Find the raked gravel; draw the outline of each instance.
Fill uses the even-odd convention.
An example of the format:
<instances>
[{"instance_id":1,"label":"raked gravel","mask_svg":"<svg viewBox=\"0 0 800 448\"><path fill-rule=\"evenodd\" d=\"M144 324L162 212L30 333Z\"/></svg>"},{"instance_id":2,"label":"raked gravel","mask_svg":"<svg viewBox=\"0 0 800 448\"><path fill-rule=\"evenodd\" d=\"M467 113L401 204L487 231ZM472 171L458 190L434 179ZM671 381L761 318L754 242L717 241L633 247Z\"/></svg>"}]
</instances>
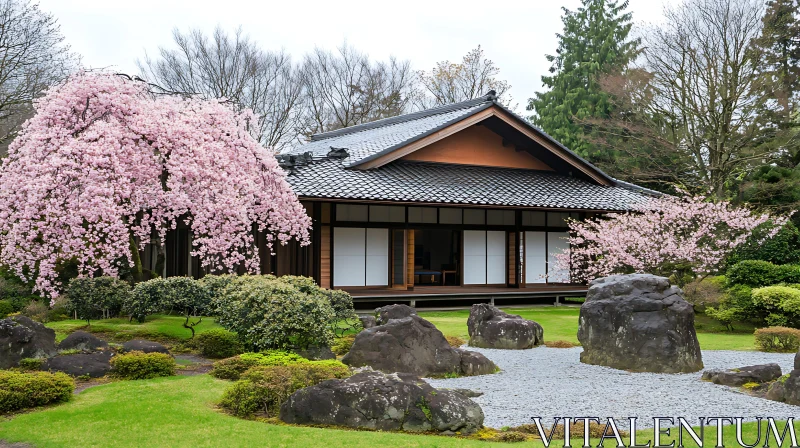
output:
<instances>
[{"instance_id":1,"label":"raked gravel","mask_svg":"<svg viewBox=\"0 0 800 448\"><path fill-rule=\"evenodd\" d=\"M614 418L618 423L625 423L630 416L638 417L637 427L653 427L652 417L683 417L696 426L700 417L743 417L749 420L757 416L781 419L800 416L800 407L750 396L736 389L701 381L701 372L686 374L635 373L580 363L579 358L582 348L563 349L542 347L526 350L479 349L466 346L462 348L480 352L496 363L503 371L496 374L452 379L429 379L430 385L439 388L466 388L485 393L482 397L473 398L482 408L485 415L484 425L497 428L531 423L531 417L542 417L543 422L551 422L554 416ZM794 355L735 351L702 351L705 369L733 368L756 364L775 363L780 365L784 374L792 371Z\"/></svg>"}]
</instances>

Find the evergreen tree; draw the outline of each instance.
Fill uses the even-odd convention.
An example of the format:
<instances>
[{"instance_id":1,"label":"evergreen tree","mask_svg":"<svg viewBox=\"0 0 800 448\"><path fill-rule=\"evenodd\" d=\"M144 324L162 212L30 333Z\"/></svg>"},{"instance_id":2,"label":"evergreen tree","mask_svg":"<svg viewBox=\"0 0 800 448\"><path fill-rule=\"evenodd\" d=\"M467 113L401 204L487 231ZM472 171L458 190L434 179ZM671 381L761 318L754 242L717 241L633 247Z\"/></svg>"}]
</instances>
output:
<instances>
[{"instance_id":1,"label":"evergreen tree","mask_svg":"<svg viewBox=\"0 0 800 448\"><path fill-rule=\"evenodd\" d=\"M528 110L536 112L531 118L533 123L574 151L590 158L600 157L587 137L591 131L585 120L595 117L602 118L608 114L611 106L608 96L599 85L599 76L611 69L627 65L638 53L639 39L628 39L632 24L630 12L625 12L629 1L620 2L605 0L582 0L582 6L575 11L563 8L563 33L558 34L559 44L555 55L548 55L547 60L552 63L550 70L552 74L541 78L548 91L536 93L536 97L529 100Z\"/></svg>"},{"instance_id":2,"label":"evergreen tree","mask_svg":"<svg viewBox=\"0 0 800 448\"><path fill-rule=\"evenodd\" d=\"M800 18L797 13L800 3L796 0L768 0L767 9L762 20L763 24L762 34L757 43L760 50L762 64L760 72L764 83L767 95L777 103L777 119L781 128L790 125L800 89Z\"/></svg>"}]
</instances>

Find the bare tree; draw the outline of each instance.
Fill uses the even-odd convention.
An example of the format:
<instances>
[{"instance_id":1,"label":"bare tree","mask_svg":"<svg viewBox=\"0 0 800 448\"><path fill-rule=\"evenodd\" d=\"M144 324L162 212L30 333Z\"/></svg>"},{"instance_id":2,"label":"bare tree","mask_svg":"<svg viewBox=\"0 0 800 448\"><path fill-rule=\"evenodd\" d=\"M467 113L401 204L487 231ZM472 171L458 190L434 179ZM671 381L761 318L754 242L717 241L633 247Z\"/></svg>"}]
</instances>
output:
<instances>
[{"instance_id":1,"label":"bare tree","mask_svg":"<svg viewBox=\"0 0 800 448\"><path fill-rule=\"evenodd\" d=\"M308 136L312 134L351 126L375 120L399 115L407 110L413 81L413 75L408 61L399 61L392 57L386 62L374 62L365 54L344 43L335 52L318 48L306 56L302 68L304 91L304 113L305 123L303 135Z\"/></svg>"},{"instance_id":2,"label":"bare tree","mask_svg":"<svg viewBox=\"0 0 800 448\"><path fill-rule=\"evenodd\" d=\"M32 102L48 87L61 81L79 66L79 59L64 42L57 20L51 15L41 10L38 5L24 0L0 0L0 156L4 154L10 141L15 137L20 125L32 114Z\"/></svg>"},{"instance_id":3,"label":"bare tree","mask_svg":"<svg viewBox=\"0 0 800 448\"><path fill-rule=\"evenodd\" d=\"M500 80L496 78L500 70L493 61L484 57L484 52L480 45L465 55L460 63L453 63L447 60L439 62L431 71L417 71L417 76L422 87L422 91L415 97L415 106L421 109L473 99L484 95L493 89L499 97L507 93L511 86L504 80ZM510 98L506 98L506 104L510 103Z\"/></svg>"},{"instance_id":4,"label":"bare tree","mask_svg":"<svg viewBox=\"0 0 800 448\"><path fill-rule=\"evenodd\" d=\"M212 98L226 98L243 108L251 108L258 118L253 134L264 145L279 150L293 142L301 122L301 109L302 85L299 73L286 52L265 52L239 28L231 35L218 26L210 37L199 30L191 30L185 34L176 29L173 34L175 49L159 47L159 58L153 59L146 55L143 61L136 61L143 76L166 90L201 95Z\"/></svg>"},{"instance_id":5,"label":"bare tree","mask_svg":"<svg viewBox=\"0 0 800 448\"><path fill-rule=\"evenodd\" d=\"M758 113L765 99L757 74L760 55L754 43L760 34L763 7L759 0L689 0L681 5L667 10L663 25L650 29L645 38L645 68L652 76L649 85L653 90L652 100L648 104L650 116L656 118L653 124L666 128L674 150L680 152L690 164L701 185L717 196L722 196L726 183L740 170L745 169L754 161L762 161L770 154L757 145L760 126Z\"/></svg>"}]
</instances>

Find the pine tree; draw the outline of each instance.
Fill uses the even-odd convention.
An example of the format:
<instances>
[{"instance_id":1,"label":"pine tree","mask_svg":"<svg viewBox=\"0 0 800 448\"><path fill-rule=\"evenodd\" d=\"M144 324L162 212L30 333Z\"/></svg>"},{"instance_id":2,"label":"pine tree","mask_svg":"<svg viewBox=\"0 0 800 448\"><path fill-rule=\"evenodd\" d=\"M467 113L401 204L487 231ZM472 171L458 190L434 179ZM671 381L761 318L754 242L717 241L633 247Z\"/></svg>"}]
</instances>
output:
<instances>
[{"instance_id":1,"label":"pine tree","mask_svg":"<svg viewBox=\"0 0 800 448\"><path fill-rule=\"evenodd\" d=\"M780 127L784 127L791 122L800 89L800 17L797 12L800 4L797 0L768 0L767 9L762 20L763 24L762 34L757 44L761 53L762 68L760 72L768 95L777 102L778 108L776 112Z\"/></svg>"},{"instance_id":2,"label":"pine tree","mask_svg":"<svg viewBox=\"0 0 800 448\"><path fill-rule=\"evenodd\" d=\"M542 77L542 82L548 91L536 93L536 97L529 100L528 110L536 112L530 118L534 124L571 149L591 159L599 155L587 137L591 130L584 120L595 117L602 118L608 114L611 106L608 96L599 86L599 77L611 69L627 65L638 53L640 39L629 39L632 14L625 11L629 1L582 0L582 6L575 11L563 8L563 32L558 34L559 44L555 55L547 55L552 75Z\"/></svg>"}]
</instances>

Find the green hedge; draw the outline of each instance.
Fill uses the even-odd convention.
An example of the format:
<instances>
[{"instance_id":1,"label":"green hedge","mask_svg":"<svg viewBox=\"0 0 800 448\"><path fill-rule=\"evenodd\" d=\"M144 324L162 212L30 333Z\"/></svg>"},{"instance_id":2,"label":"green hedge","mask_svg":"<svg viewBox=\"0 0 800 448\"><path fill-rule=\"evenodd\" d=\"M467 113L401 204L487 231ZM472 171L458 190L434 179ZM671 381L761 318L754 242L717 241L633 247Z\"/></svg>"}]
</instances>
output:
<instances>
[{"instance_id":1,"label":"green hedge","mask_svg":"<svg viewBox=\"0 0 800 448\"><path fill-rule=\"evenodd\" d=\"M276 350L259 353L246 353L218 361L213 364L213 368L210 374L218 379L238 380L243 372L255 366L284 366L304 362L312 362L294 353Z\"/></svg>"},{"instance_id":2,"label":"green hedge","mask_svg":"<svg viewBox=\"0 0 800 448\"><path fill-rule=\"evenodd\" d=\"M0 371L0 413L12 412L22 409L46 405L51 403L66 402L71 398L74 388L74 382L72 378L64 373L31 372Z\"/></svg>"},{"instance_id":3,"label":"green hedge","mask_svg":"<svg viewBox=\"0 0 800 448\"><path fill-rule=\"evenodd\" d=\"M755 330L755 342L758 349L762 351L771 352L797 352L800 347L800 330L792 328L780 327L768 327Z\"/></svg>"},{"instance_id":4,"label":"green hedge","mask_svg":"<svg viewBox=\"0 0 800 448\"><path fill-rule=\"evenodd\" d=\"M241 379L229 387L223 395L220 405L240 417L248 417L257 412L263 412L268 416L274 416L278 413L280 406L291 394L300 389L318 384L329 379L344 378L350 376L350 369L339 361L322 361L318 362L303 362L287 365L265 366L254 366L242 374Z\"/></svg>"},{"instance_id":5,"label":"green hedge","mask_svg":"<svg viewBox=\"0 0 800 448\"><path fill-rule=\"evenodd\" d=\"M783 283L800 283L800 265L776 265L767 261L755 260L745 260L734 265L729 268L725 276L730 284L735 285L739 284L754 287L768 286Z\"/></svg>"},{"instance_id":6,"label":"green hedge","mask_svg":"<svg viewBox=\"0 0 800 448\"><path fill-rule=\"evenodd\" d=\"M175 374L175 363L173 358L169 355L162 353L145 353L138 351L133 351L128 353L117 355L111 359L112 371L112 375L119 378L134 380L141 379L148 379L167 376L171 376Z\"/></svg>"},{"instance_id":7,"label":"green hedge","mask_svg":"<svg viewBox=\"0 0 800 448\"><path fill-rule=\"evenodd\" d=\"M236 334L223 329L216 328L204 332L197 335L197 346L203 355L210 358L229 358L242 352L242 346Z\"/></svg>"}]
</instances>

